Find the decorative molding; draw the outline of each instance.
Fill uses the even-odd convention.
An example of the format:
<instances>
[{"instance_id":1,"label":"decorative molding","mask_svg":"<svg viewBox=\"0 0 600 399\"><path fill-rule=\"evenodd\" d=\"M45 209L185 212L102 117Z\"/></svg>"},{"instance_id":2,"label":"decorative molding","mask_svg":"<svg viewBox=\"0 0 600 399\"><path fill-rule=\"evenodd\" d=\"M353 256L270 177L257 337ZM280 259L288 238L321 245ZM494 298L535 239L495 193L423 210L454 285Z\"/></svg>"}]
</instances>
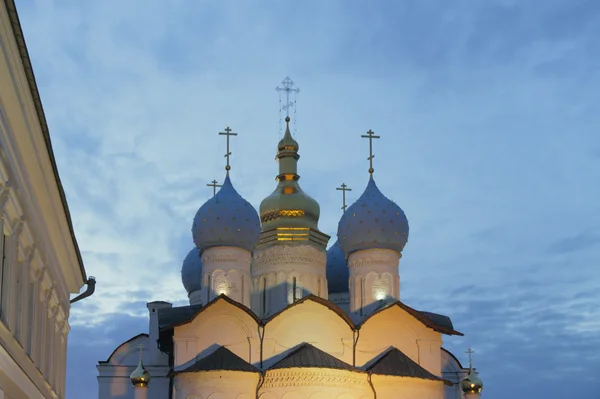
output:
<instances>
[{"instance_id":1,"label":"decorative molding","mask_svg":"<svg viewBox=\"0 0 600 399\"><path fill-rule=\"evenodd\" d=\"M359 251L350 255L348 262L348 268L357 268L370 267L376 265L387 266L397 268L399 261L399 257L397 252L390 250L373 249L369 250Z\"/></svg>"},{"instance_id":2,"label":"decorative molding","mask_svg":"<svg viewBox=\"0 0 600 399\"><path fill-rule=\"evenodd\" d=\"M330 387L353 387L367 389L369 387L366 374L353 372L344 370L324 369L315 370L305 369L282 369L278 370L267 371L262 388L291 387L307 386Z\"/></svg>"},{"instance_id":3,"label":"decorative molding","mask_svg":"<svg viewBox=\"0 0 600 399\"><path fill-rule=\"evenodd\" d=\"M306 265L311 266L322 265L324 268L326 261L326 253L310 245L299 245L295 246L279 245L274 245L269 247L255 251L253 259L253 270L255 275L264 273L263 269L266 269L275 267L280 268L284 265Z\"/></svg>"}]
</instances>

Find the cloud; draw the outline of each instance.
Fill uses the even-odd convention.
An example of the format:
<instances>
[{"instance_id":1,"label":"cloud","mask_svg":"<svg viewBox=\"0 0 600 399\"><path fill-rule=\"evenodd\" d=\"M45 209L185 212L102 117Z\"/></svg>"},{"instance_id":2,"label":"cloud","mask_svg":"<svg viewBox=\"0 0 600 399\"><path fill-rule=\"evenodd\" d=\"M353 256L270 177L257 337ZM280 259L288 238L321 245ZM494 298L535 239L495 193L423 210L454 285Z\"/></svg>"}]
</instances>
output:
<instances>
[{"instance_id":1,"label":"cloud","mask_svg":"<svg viewBox=\"0 0 600 399\"><path fill-rule=\"evenodd\" d=\"M232 180L237 190L255 206L274 189L277 166L274 157L280 122L276 84L289 73L301 89L295 121L300 149L300 185L321 204L320 228L334 239L342 201L335 187L344 182L352 188L347 201L358 199L367 183L367 143L358 137L370 128L382 136L375 144L375 177L382 192L402 206L410 220L411 234L400 265L402 300L420 309L448 314L466 337L449 339L447 345L460 356L469 344L477 351L476 360L489 397L560 398L575 384L582 399L598 391L589 371L598 368L598 315L593 304L600 300L596 214L600 193L598 159L599 96L597 2L568 0L539 3L510 0L479 2L387 2L376 6L336 1L241 3L234 1L208 2L57 2L33 1L19 3L19 11L51 131L53 144L87 271L98 278L97 294L73 307L71 314L69 397L95 386L95 362L105 359L119 343L145 330L145 302L162 299L183 305L187 299L179 278L182 259L193 246L190 231L193 214L212 193L206 184L213 179L223 181L225 142L216 134L229 124L239 135L232 142ZM83 347L103 333L109 337L90 349Z\"/></svg>"}]
</instances>

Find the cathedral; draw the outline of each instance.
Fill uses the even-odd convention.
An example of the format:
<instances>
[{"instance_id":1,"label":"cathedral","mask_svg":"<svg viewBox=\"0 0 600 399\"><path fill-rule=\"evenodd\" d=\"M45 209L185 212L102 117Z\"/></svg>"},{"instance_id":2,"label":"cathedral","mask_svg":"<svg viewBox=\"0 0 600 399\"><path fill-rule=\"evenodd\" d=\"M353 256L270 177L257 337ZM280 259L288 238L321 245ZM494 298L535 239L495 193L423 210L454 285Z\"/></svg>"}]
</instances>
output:
<instances>
[{"instance_id":1,"label":"cathedral","mask_svg":"<svg viewBox=\"0 0 600 399\"><path fill-rule=\"evenodd\" d=\"M403 210L380 191L374 178L372 140L379 137L370 130L364 137L369 140L371 152L368 183L359 199L345 209L338 225L336 241L328 248L330 236L319 230L320 204L301 189L298 176L299 145L291 133L288 115L284 135L277 145L277 187L261 203L258 211L236 191L229 162L229 137L235 135L228 127L223 134L227 139L227 163L224 182L217 193L197 209L191 230L194 246L182 262L181 277L190 305L177 307L162 301L148 303L149 329L118 346L108 358L98 364L99 398L172 399L356 399L376 398L445 399L479 398L483 385L472 365L465 369L452 353L442 347L443 335L462 335L447 316L415 309L400 300L399 263L409 236L409 223ZM284 80L284 90L289 96L293 82ZM346 186L341 186L345 198Z\"/></svg>"}]
</instances>

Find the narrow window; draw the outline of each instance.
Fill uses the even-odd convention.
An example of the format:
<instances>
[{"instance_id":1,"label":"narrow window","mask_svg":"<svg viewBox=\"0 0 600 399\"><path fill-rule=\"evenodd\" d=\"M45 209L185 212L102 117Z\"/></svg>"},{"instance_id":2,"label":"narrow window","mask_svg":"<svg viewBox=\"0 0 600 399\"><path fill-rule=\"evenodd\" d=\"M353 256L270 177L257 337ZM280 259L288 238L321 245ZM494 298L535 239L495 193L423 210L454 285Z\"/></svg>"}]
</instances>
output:
<instances>
[{"instance_id":1,"label":"narrow window","mask_svg":"<svg viewBox=\"0 0 600 399\"><path fill-rule=\"evenodd\" d=\"M211 279L211 275L208 275L208 283L206 289L207 287L207 303L210 302L211 296L211 294L210 296L212 288Z\"/></svg>"},{"instance_id":2,"label":"narrow window","mask_svg":"<svg viewBox=\"0 0 600 399\"><path fill-rule=\"evenodd\" d=\"M0 239L2 240L1 245L2 251L0 262L0 318L5 322L7 321L6 317L7 315L5 311L6 304L8 293L8 270L6 259L6 235L3 234Z\"/></svg>"},{"instance_id":3,"label":"narrow window","mask_svg":"<svg viewBox=\"0 0 600 399\"><path fill-rule=\"evenodd\" d=\"M359 313L362 317L363 313L363 282L361 278L360 281L360 309Z\"/></svg>"},{"instance_id":4,"label":"narrow window","mask_svg":"<svg viewBox=\"0 0 600 399\"><path fill-rule=\"evenodd\" d=\"M266 315L266 291L267 283L266 278L263 278L262 300L262 311L263 315Z\"/></svg>"},{"instance_id":5,"label":"narrow window","mask_svg":"<svg viewBox=\"0 0 600 399\"><path fill-rule=\"evenodd\" d=\"M293 277L293 303L296 302L297 298L297 281L296 277Z\"/></svg>"},{"instance_id":6,"label":"narrow window","mask_svg":"<svg viewBox=\"0 0 600 399\"><path fill-rule=\"evenodd\" d=\"M34 282L29 283L29 296L28 319L28 328L29 332L27 336L27 342L26 349L28 354L31 359L33 359L33 352L34 332L36 331L34 327L35 325L35 309L37 305L36 290L36 286Z\"/></svg>"}]
</instances>

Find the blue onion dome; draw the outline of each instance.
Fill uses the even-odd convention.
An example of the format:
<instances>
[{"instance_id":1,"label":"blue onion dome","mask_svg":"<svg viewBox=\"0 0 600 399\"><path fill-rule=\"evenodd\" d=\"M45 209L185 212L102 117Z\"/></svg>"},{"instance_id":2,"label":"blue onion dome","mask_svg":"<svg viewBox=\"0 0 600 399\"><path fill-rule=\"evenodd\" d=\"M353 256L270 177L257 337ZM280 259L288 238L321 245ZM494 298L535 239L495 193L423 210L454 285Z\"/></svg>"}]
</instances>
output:
<instances>
[{"instance_id":1,"label":"blue onion dome","mask_svg":"<svg viewBox=\"0 0 600 399\"><path fill-rule=\"evenodd\" d=\"M222 187L213 197L200 207L195 216L192 228L193 239L197 248L205 249L216 246L231 246L243 248L252 252L258 241L260 230L260 221L256 210L250 203L240 196L233 186L228 173Z\"/></svg>"},{"instance_id":2,"label":"blue onion dome","mask_svg":"<svg viewBox=\"0 0 600 399\"><path fill-rule=\"evenodd\" d=\"M193 248L184 259L181 271L181 276L183 285L189 295L190 293L201 289L202 271L203 270L200 251L196 248Z\"/></svg>"},{"instance_id":3,"label":"blue onion dome","mask_svg":"<svg viewBox=\"0 0 600 399\"><path fill-rule=\"evenodd\" d=\"M349 292L349 271L344 254L339 245L337 240L329 249L327 252L326 271L326 275L328 286L328 294L345 293Z\"/></svg>"},{"instance_id":4,"label":"blue onion dome","mask_svg":"<svg viewBox=\"0 0 600 399\"><path fill-rule=\"evenodd\" d=\"M359 250L379 248L380 249L390 249L401 253L408 239L409 231L408 221L402 209L396 204L382 194L371 175L366 189L356 202L351 205L342 216L338 225L338 240L346 258L352 253Z\"/></svg>"}]
</instances>

